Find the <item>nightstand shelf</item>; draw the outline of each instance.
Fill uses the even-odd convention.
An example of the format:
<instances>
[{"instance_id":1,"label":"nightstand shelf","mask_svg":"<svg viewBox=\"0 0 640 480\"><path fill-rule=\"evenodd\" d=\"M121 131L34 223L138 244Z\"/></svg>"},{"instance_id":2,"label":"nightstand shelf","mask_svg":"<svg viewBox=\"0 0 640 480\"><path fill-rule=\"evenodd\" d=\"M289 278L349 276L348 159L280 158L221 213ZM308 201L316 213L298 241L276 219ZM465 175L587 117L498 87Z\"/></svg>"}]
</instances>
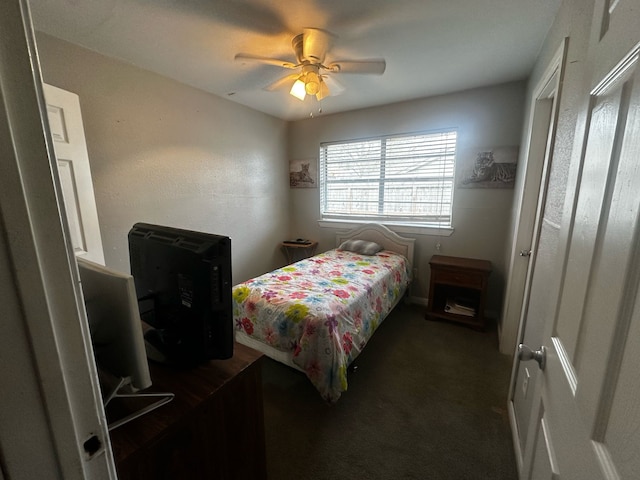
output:
<instances>
[{"instance_id":1,"label":"nightstand shelf","mask_svg":"<svg viewBox=\"0 0 640 480\"><path fill-rule=\"evenodd\" d=\"M286 254L288 263L290 264L314 255L318 245L317 241L308 240L304 242L285 241L281 243L281 247Z\"/></svg>"},{"instance_id":2,"label":"nightstand shelf","mask_svg":"<svg viewBox=\"0 0 640 480\"><path fill-rule=\"evenodd\" d=\"M468 325L479 330L483 330L485 326L485 317L484 313L489 275L492 269L491 262L484 260L435 255L430 259L431 272L427 318L452 321ZM469 314L459 314L454 311L466 312Z\"/></svg>"}]
</instances>

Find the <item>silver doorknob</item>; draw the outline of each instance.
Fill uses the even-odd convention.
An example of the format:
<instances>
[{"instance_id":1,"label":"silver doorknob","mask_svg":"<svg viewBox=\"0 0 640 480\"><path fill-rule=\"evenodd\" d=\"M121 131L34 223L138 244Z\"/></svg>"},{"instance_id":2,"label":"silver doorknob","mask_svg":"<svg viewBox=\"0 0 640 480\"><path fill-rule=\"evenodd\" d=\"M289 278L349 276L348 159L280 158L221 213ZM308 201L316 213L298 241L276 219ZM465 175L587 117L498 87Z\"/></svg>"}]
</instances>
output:
<instances>
[{"instance_id":1,"label":"silver doorknob","mask_svg":"<svg viewBox=\"0 0 640 480\"><path fill-rule=\"evenodd\" d=\"M533 350L528 346L523 344L519 344L518 349L518 359L522 361L535 360L538 364L541 370L544 370L546 365L546 347L541 346L539 350Z\"/></svg>"},{"instance_id":2,"label":"silver doorknob","mask_svg":"<svg viewBox=\"0 0 640 480\"><path fill-rule=\"evenodd\" d=\"M523 257L527 257L531 256L531 250L521 250L519 253L519 255Z\"/></svg>"}]
</instances>

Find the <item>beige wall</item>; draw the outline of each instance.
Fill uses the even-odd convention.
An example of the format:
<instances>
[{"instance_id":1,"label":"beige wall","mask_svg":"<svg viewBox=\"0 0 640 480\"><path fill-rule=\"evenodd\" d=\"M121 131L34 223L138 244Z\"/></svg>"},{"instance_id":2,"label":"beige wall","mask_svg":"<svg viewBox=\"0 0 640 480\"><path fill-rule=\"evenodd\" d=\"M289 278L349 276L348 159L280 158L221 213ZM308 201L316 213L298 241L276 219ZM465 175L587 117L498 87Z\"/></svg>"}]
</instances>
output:
<instances>
[{"instance_id":1,"label":"beige wall","mask_svg":"<svg viewBox=\"0 0 640 480\"><path fill-rule=\"evenodd\" d=\"M107 266L129 272L127 234L134 222L155 223L230 236L232 240L233 280L238 282L281 265L285 258L278 248L279 242L289 233L288 168L285 150L287 126L285 122L149 72L103 56L43 34L38 34L37 41L44 82L79 94Z\"/></svg>"},{"instance_id":2,"label":"beige wall","mask_svg":"<svg viewBox=\"0 0 640 480\"><path fill-rule=\"evenodd\" d=\"M335 230L318 227L319 211L318 189L288 189L288 159L318 159L319 142L454 127L459 131L459 158L473 158L477 149L520 144L525 83L518 82L346 113L318 117L289 124L285 122L149 72L43 34L37 36L44 81L78 94L81 103L107 265L128 272L127 232L135 222L141 221L229 235L232 239L234 283L284 264L284 257L277 246L282 239L301 236L320 240L320 251L333 247ZM418 276L412 288L412 296L425 300L428 294L429 258L434 254L490 259L495 266L490 280L489 311L498 312L502 299L505 271L504 260L513 195L513 189L455 189L454 232L451 236L415 235Z\"/></svg>"},{"instance_id":3,"label":"beige wall","mask_svg":"<svg viewBox=\"0 0 640 480\"><path fill-rule=\"evenodd\" d=\"M351 112L317 117L292 123L290 128L288 154L290 159L318 159L319 144L323 142L367 137L376 135L402 133L456 127L459 133L458 158L474 158L478 148L519 145L524 112L525 82L515 82L496 86ZM497 313L501 303L505 271L504 256L514 189L456 189L454 203L454 233L449 237L402 234L416 237L415 265L418 269L418 277L412 288L412 295L425 300L428 294L429 258L435 254L480 258L492 261L494 270L490 278L489 309ZM334 247L335 229L320 227L317 221L320 217L318 189L291 189L291 230L293 236L319 239L321 251ZM437 242L441 244L440 252L436 250Z\"/></svg>"}]
</instances>

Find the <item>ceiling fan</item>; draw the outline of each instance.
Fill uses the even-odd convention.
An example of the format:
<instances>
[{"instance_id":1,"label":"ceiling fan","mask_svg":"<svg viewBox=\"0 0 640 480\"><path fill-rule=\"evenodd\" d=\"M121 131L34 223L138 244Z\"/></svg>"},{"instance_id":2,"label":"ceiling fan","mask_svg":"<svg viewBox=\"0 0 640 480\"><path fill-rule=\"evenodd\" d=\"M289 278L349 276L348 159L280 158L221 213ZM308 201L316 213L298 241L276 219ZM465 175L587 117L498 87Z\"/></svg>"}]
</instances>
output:
<instances>
[{"instance_id":1,"label":"ceiling fan","mask_svg":"<svg viewBox=\"0 0 640 480\"><path fill-rule=\"evenodd\" d=\"M235 60L245 62L255 62L277 66L298 71L282 78L263 88L267 91L271 91L290 86L290 94L301 100L305 99L306 95L315 96L318 101L330 95L339 95L345 88L331 74L383 74L386 67L385 59L370 59L334 61L325 65L325 60L336 36L325 30L313 28L305 28L302 33L295 36L292 40L292 45L296 59L296 63L280 59L244 53L235 54Z\"/></svg>"}]
</instances>

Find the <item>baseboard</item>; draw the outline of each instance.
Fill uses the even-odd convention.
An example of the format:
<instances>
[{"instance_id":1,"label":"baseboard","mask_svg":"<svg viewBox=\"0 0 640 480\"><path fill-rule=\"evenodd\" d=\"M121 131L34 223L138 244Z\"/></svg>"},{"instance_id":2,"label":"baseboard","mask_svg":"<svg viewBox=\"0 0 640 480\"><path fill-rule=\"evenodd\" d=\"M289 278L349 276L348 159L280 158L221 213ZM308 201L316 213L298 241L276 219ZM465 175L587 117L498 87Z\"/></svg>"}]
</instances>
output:
<instances>
[{"instance_id":1,"label":"baseboard","mask_svg":"<svg viewBox=\"0 0 640 480\"><path fill-rule=\"evenodd\" d=\"M516 460L518 475L519 478L523 478L523 453L520 446L519 433L513 404L510 400L508 403L508 410L509 422L511 427L512 437L513 446Z\"/></svg>"},{"instance_id":2,"label":"baseboard","mask_svg":"<svg viewBox=\"0 0 640 480\"><path fill-rule=\"evenodd\" d=\"M411 296L408 297L408 302L411 304L426 306L428 306L428 299L423 297Z\"/></svg>"}]
</instances>

